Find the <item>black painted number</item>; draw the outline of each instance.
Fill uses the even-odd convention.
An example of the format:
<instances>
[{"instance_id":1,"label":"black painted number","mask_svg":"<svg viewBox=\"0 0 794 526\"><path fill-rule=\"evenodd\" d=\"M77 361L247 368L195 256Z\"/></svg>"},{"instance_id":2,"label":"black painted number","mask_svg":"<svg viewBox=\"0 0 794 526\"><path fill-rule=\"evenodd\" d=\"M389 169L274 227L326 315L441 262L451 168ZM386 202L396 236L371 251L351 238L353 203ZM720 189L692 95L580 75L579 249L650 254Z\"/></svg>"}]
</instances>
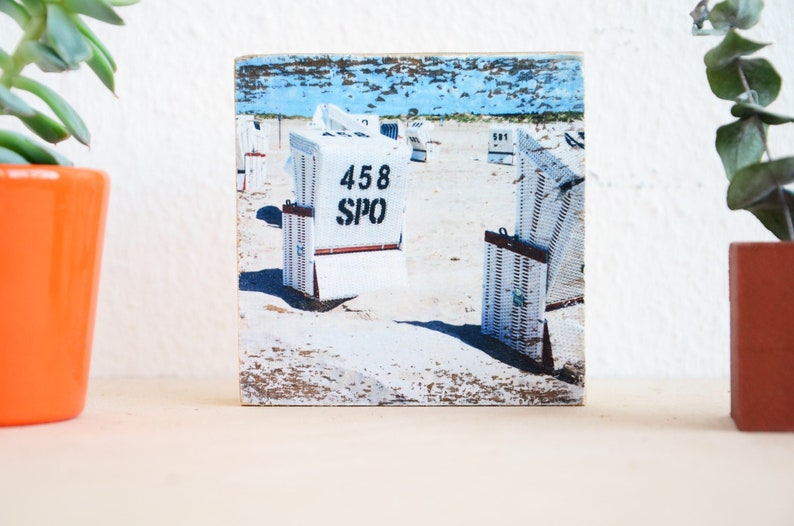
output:
<instances>
[{"instance_id":1,"label":"black painted number","mask_svg":"<svg viewBox=\"0 0 794 526\"><path fill-rule=\"evenodd\" d=\"M378 188L382 190L386 189L389 185L389 181L390 167L385 164L380 167L379 172L378 171L379 176L376 183Z\"/></svg>"},{"instance_id":2,"label":"black painted number","mask_svg":"<svg viewBox=\"0 0 794 526\"><path fill-rule=\"evenodd\" d=\"M341 186L346 186L348 190L351 190L355 182L354 179L354 167L355 166L351 165L344 175L340 182Z\"/></svg>"},{"instance_id":3,"label":"black painted number","mask_svg":"<svg viewBox=\"0 0 794 526\"><path fill-rule=\"evenodd\" d=\"M362 165L358 177L358 183L356 183L355 170L355 165L350 165L340 181L340 185L345 187L349 190L352 190L354 185L357 185L359 189L364 190L368 189L372 184L372 165ZM379 168L376 183L377 188L381 190L388 188L389 184L390 167L386 163Z\"/></svg>"},{"instance_id":4,"label":"black painted number","mask_svg":"<svg viewBox=\"0 0 794 526\"><path fill-rule=\"evenodd\" d=\"M342 226L359 225L362 219L367 219L369 223L375 225L383 223L386 215L387 205L385 198L381 197L372 199L360 197L356 199L343 198L339 201L338 208L340 214L336 218L337 223ZM374 177L372 165L362 165L356 177L356 165L350 165L341 178L340 185L351 191L355 185L361 190L368 190L372 185ZM379 167L375 181L376 188L383 191L389 187L391 170L389 164L384 164Z\"/></svg>"},{"instance_id":5,"label":"black painted number","mask_svg":"<svg viewBox=\"0 0 794 526\"><path fill-rule=\"evenodd\" d=\"M372 180L371 171L373 166L367 165L363 165L359 176L359 180L358 187L363 190L367 189L371 186Z\"/></svg>"}]
</instances>

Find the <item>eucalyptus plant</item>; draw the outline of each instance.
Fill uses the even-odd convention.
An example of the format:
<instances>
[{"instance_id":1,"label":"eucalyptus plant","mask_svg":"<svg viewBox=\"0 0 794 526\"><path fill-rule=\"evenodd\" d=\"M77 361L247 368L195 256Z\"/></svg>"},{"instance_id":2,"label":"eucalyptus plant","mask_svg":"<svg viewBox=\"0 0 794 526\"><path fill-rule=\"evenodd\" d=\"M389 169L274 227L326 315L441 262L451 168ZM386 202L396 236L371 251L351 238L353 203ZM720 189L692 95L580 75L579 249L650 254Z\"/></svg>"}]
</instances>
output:
<instances>
[{"instance_id":1,"label":"eucalyptus plant","mask_svg":"<svg viewBox=\"0 0 794 526\"><path fill-rule=\"evenodd\" d=\"M794 240L794 226L791 219L794 214L794 192L785 187L794 181L794 157L772 158L767 139L770 126L794 122L794 118L771 112L766 108L778 97L782 83L780 75L767 59L754 57L755 53L768 45L750 40L739 34L739 30L747 30L760 22L763 0L724 0L709 10L708 0L702 0L690 14L694 20L693 35L722 35L722 41L705 55L706 74L712 92L721 99L732 101L731 113L736 120L717 129L715 144L729 182L727 197L728 207L733 210L744 209L752 213L769 230L781 240Z\"/></svg>"},{"instance_id":2,"label":"eucalyptus plant","mask_svg":"<svg viewBox=\"0 0 794 526\"><path fill-rule=\"evenodd\" d=\"M0 114L18 119L45 143L56 144L71 137L88 146L90 134L82 118L64 98L46 85L22 73L33 64L46 73L59 73L79 68L82 63L87 64L105 86L113 93L116 64L110 53L82 17L87 17L109 24L122 25L123 21L116 12L115 7L135 4L139 0L0 0L0 12L11 18L21 29L21 36L15 48L9 51L0 48ZM72 164L52 148L21 133L0 129L0 163L17 164Z\"/></svg>"}]
</instances>

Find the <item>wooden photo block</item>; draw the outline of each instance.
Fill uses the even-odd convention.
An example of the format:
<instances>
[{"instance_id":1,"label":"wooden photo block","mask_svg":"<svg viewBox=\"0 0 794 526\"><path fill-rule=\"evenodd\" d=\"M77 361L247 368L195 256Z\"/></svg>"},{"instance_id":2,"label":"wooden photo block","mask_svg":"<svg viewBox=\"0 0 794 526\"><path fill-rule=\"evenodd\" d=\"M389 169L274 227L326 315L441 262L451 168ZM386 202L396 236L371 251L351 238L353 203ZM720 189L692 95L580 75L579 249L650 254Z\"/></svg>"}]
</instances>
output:
<instances>
[{"instance_id":1,"label":"wooden photo block","mask_svg":"<svg viewBox=\"0 0 794 526\"><path fill-rule=\"evenodd\" d=\"M273 55L240 57L236 62L237 229L238 233L240 393L244 405L580 405L584 399L584 93L581 55L570 54L429 55Z\"/></svg>"}]
</instances>

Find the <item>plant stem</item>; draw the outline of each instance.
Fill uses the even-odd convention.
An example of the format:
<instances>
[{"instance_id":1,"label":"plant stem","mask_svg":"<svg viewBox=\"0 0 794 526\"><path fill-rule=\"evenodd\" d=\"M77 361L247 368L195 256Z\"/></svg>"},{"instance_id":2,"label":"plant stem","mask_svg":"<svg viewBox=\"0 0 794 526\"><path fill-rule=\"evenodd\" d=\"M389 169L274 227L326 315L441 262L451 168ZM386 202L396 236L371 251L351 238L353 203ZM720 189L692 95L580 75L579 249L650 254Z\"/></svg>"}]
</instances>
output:
<instances>
[{"instance_id":1,"label":"plant stem","mask_svg":"<svg viewBox=\"0 0 794 526\"><path fill-rule=\"evenodd\" d=\"M783 188L778 183L777 189L786 223L787 232L789 241L794 241L794 222L791 215ZM754 99L752 92L741 65L741 62L737 60L736 65L739 76L746 95L748 99L757 104L759 102ZM766 131L761 120L756 117L755 120L762 138L764 150L768 161L773 160L769 149Z\"/></svg>"},{"instance_id":2,"label":"plant stem","mask_svg":"<svg viewBox=\"0 0 794 526\"><path fill-rule=\"evenodd\" d=\"M746 76L739 60L736 61L736 66L742 86L748 99L752 102L758 104L757 97L753 97L753 93L746 78ZM773 160L769 150L766 132L760 119L756 119L756 125L758 126L763 142L764 150L769 161Z\"/></svg>"},{"instance_id":3,"label":"plant stem","mask_svg":"<svg viewBox=\"0 0 794 526\"><path fill-rule=\"evenodd\" d=\"M14 78L17 77L29 62L23 59L21 51L22 47L26 42L39 40L43 35L46 28L46 20L43 16L32 15L24 30L23 34L11 57L11 67L4 71L0 77L0 82L5 86L10 88Z\"/></svg>"}]
</instances>

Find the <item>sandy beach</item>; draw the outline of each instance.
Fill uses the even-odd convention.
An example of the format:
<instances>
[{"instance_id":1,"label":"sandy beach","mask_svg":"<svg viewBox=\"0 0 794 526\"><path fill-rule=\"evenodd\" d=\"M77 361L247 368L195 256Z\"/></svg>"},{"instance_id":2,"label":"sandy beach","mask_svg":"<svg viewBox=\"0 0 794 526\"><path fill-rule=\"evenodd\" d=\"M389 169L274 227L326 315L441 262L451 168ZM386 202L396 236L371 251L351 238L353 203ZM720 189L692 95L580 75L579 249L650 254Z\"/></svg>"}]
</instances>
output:
<instances>
[{"instance_id":1,"label":"sandy beach","mask_svg":"<svg viewBox=\"0 0 794 526\"><path fill-rule=\"evenodd\" d=\"M515 229L516 167L486 163L489 123L436 122L433 138L441 143L439 156L426 162L409 163L404 236L404 249L407 257L408 287L381 290L329 305L326 311L311 310L303 297L282 285L282 252L281 205L294 198L292 174L283 169L289 156L289 131L306 127L306 120L282 120L280 149L278 136L279 122L269 121L271 134L266 183L258 192L238 192L238 246L241 396L244 404L336 405L341 404L403 404L426 405L449 404L582 404L584 383L531 372L516 352L480 333L485 230ZM580 122L530 125L540 137L555 138L584 128Z\"/></svg>"}]
</instances>

